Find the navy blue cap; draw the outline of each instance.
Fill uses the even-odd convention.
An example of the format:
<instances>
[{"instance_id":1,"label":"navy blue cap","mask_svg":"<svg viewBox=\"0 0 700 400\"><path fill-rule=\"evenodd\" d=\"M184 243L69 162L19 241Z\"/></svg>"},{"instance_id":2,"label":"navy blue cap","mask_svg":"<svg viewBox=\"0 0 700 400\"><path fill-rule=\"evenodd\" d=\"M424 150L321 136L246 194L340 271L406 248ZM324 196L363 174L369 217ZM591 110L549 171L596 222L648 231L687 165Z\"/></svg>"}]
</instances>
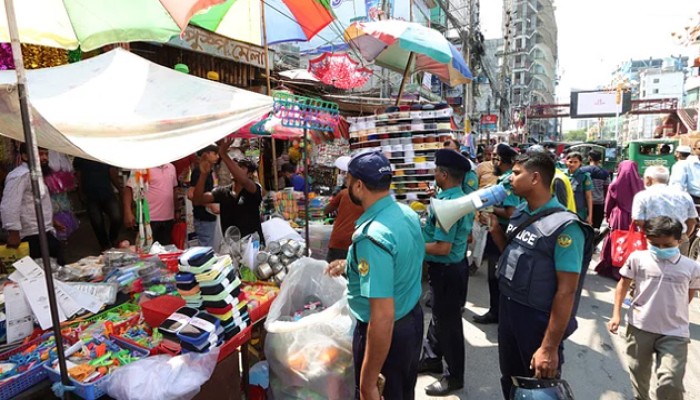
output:
<instances>
[{"instance_id":1,"label":"navy blue cap","mask_svg":"<svg viewBox=\"0 0 700 400\"><path fill-rule=\"evenodd\" d=\"M392 176L392 172L390 162L381 152L374 151L359 154L353 157L348 165L348 173L352 175L353 177L371 185L376 185L380 183L383 177L388 176Z\"/></svg>"},{"instance_id":2,"label":"navy blue cap","mask_svg":"<svg viewBox=\"0 0 700 400\"><path fill-rule=\"evenodd\" d=\"M507 163L511 163L514 158L518 155L517 151L507 144L503 143L499 143L496 147L496 152L501 159L502 159Z\"/></svg>"},{"instance_id":3,"label":"navy blue cap","mask_svg":"<svg viewBox=\"0 0 700 400\"><path fill-rule=\"evenodd\" d=\"M462 170L468 173L471 169L471 165L468 159L461 154L456 151L452 149L440 149L435 152L435 162L436 166L440 166Z\"/></svg>"}]
</instances>

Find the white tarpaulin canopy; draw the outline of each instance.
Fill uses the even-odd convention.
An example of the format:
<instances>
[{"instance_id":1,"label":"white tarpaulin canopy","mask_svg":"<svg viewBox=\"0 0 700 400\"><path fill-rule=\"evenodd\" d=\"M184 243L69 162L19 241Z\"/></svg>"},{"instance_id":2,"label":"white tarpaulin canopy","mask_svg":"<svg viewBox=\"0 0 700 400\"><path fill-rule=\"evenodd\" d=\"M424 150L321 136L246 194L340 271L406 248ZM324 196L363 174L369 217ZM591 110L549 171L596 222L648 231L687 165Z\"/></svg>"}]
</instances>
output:
<instances>
[{"instance_id":1,"label":"white tarpaulin canopy","mask_svg":"<svg viewBox=\"0 0 700 400\"><path fill-rule=\"evenodd\" d=\"M39 146L72 155L99 160L108 164L129 169L149 168L179 159L224 137L271 110L273 101L271 97L188 75L156 64L121 49L117 49L81 62L53 68L27 71L27 88L34 126ZM16 75L14 71L0 71L0 134L24 142L16 86Z\"/></svg>"}]
</instances>

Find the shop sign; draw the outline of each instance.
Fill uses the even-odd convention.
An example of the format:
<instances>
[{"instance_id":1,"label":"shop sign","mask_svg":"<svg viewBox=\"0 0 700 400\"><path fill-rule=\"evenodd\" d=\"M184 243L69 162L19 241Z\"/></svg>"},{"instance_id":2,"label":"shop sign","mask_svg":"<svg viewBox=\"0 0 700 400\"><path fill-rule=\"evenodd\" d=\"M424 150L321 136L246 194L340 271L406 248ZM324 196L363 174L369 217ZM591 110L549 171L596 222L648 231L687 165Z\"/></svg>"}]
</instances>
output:
<instances>
[{"instance_id":1,"label":"shop sign","mask_svg":"<svg viewBox=\"0 0 700 400\"><path fill-rule=\"evenodd\" d=\"M261 68L265 68L265 63L264 48L251 44L241 42L198 28L189 25L180 37L176 36L167 43L168 45L206 54Z\"/></svg>"}]
</instances>

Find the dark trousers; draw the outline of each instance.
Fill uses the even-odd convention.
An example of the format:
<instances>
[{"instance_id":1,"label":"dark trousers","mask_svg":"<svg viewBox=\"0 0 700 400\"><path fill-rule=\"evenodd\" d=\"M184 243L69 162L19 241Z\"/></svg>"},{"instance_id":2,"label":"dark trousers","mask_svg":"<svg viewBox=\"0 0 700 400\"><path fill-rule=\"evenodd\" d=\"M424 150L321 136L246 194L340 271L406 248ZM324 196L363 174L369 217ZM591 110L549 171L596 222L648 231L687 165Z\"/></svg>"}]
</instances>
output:
<instances>
[{"instance_id":1,"label":"dark trousers","mask_svg":"<svg viewBox=\"0 0 700 400\"><path fill-rule=\"evenodd\" d=\"M488 267L487 269L487 273L489 292L489 313L497 317L498 317L500 308L499 305L500 294L498 280L496 274L498 262L501 254L500 250L494 241L490 233L487 235L487 240L485 248L485 255ZM507 229L507 225L500 225L504 233Z\"/></svg>"},{"instance_id":2,"label":"dark trousers","mask_svg":"<svg viewBox=\"0 0 700 400\"><path fill-rule=\"evenodd\" d=\"M548 314L511 300L505 296L501 296L499 318L498 337L499 360L501 375L501 383L504 399L509 400L511 391L513 386L511 377L516 376L530 377L534 375L534 371L530 369L530 363L533 355L541 345L549 320ZM563 354L563 339L558 349L559 361L558 369L561 375L561 367L564 361ZM576 329L576 321L572 319L563 338L565 339Z\"/></svg>"},{"instance_id":3,"label":"dark trousers","mask_svg":"<svg viewBox=\"0 0 700 400\"><path fill-rule=\"evenodd\" d=\"M593 204L593 213L592 217L593 227L595 229L600 229L600 227L603 221L604 217L604 204Z\"/></svg>"},{"instance_id":4,"label":"dark trousers","mask_svg":"<svg viewBox=\"0 0 700 400\"><path fill-rule=\"evenodd\" d=\"M430 351L439 359L445 358L447 366L447 375L453 381L463 383L465 366L465 350L462 320L462 309L466 301L469 275L467 263L463 260L462 262L453 264L444 264L428 262L428 277L432 299L432 315L427 334L427 345Z\"/></svg>"},{"instance_id":5,"label":"dark trousers","mask_svg":"<svg viewBox=\"0 0 700 400\"><path fill-rule=\"evenodd\" d=\"M328 251L326 257L326 261L330 263L331 262L335 260L345 260L347 257L348 250L346 249L340 249L328 248Z\"/></svg>"},{"instance_id":6,"label":"dark trousers","mask_svg":"<svg viewBox=\"0 0 700 400\"><path fill-rule=\"evenodd\" d=\"M399 320L395 321L390 349L381 371L386 380L383 396L386 399L399 400L414 399L420 353L423 334L423 314L421 306L418 302L415 307L405 316ZM355 371L356 398L359 400L360 375L366 347L367 333L368 324L358 320L353 335L353 356Z\"/></svg>"},{"instance_id":7,"label":"dark trousers","mask_svg":"<svg viewBox=\"0 0 700 400\"><path fill-rule=\"evenodd\" d=\"M65 261L62 246L59 240L50 232L46 232L50 257L55 258L58 264L62 266L65 265ZM28 242L31 259L40 259L42 256L39 239L39 234L26 237L22 240Z\"/></svg>"},{"instance_id":8,"label":"dark trousers","mask_svg":"<svg viewBox=\"0 0 700 400\"><path fill-rule=\"evenodd\" d=\"M106 249L116 245L117 239L122 225L122 221L120 213L119 204L115 196L111 196L108 198L100 200L86 199L86 207L91 225L102 249ZM107 219L109 222L109 231L106 225Z\"/></svg>"},{"instance_id":9,"label":"dark trousers","mask_svg":"<svg viewBox=\"0 0 700 400\"><path fill-rule=\"evenodd\" d=\"M166 221L151 221L151 226L153 241L158 242L163 246L172 244L172 232L174 224L174 220L170 220Z\"/></svg>"}]
</instances>

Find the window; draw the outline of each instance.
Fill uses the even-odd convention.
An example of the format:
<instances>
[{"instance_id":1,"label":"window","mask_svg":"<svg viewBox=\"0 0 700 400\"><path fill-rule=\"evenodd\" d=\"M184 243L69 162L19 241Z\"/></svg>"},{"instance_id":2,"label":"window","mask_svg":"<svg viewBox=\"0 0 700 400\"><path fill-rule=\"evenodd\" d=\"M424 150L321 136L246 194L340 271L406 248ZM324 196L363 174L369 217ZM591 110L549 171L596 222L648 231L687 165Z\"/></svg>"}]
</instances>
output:
<instances>
[{"instance_id":1,"label":"window","mask_svg":"<svg viewBox=\"0 0 700 400\"><path fill-rule=\"evenodd\" d=\"M653 94L658 94L659 93L659 89L653 89L653 93L652 91Z\"/></svg>"},{"instance_id":2,"label":"window","mask_svg":"<svg viewBox=\"0 0 700 400\"><path fill-rule=\"evenodd\" d=\"M657 84L661 81L660 80L659 78L655 78L654 80L653 78L653 83L656 84Z\"/></svg>"}]
</instances>

